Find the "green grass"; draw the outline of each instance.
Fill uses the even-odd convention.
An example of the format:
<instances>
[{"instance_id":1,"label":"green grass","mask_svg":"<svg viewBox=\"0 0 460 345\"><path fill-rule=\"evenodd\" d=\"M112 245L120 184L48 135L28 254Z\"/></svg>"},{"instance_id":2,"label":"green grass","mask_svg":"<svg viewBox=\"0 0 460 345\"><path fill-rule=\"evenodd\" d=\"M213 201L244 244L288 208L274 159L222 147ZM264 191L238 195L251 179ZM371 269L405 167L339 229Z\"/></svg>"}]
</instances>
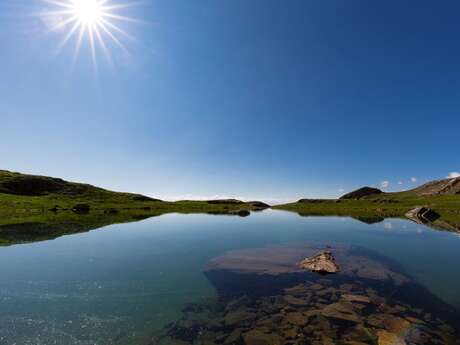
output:
<instances>
[{"instance_id":1,"label":"green grass","mask_svg":"<svg viewBox=\"0 0 460 345\"><path fill-rule=\"evenodd\" d=\"M88 205L91 211L101 211L115 209L119 211L140 210L147 210L158 213L180 212L184 213L193 212L215 213L257 209L259 207L251 203L226 202L219 204L203 201L191 201L165 202L138 194L115 192L85 184L70 182L50 177L29 175L0 170L0 215L27 215L32 213L41 214L48 212L53 209L64 211L72 210L76 205L83 204Z\"/></svg>"},{"instance_id":2,"label":"green grass","mask_svg":"<svg viewBox=\"0 0 460 345\"><path fill-rule=\"evenodd\" d=\"M115 192L85 184L69 182L49 177L28 175L0 170L0 245L5 245L53 239L63 235L88 231L116 223L130 222L169 213L202 213L211 214L248 215L250 211L261 210L265 205L232 201L187 201L167 202L150 198L137 194ZM434 224L437 228L453 231L460 231L460 195L448 195L424 197L417 196L414 192L403 192L401 193L385 193L366 197L359 200L319 200L307 202L299 202L275 206L273 208L297 213L302 216L316 215L321 216L350 216L366 222L378 221L388 217L404 217L405 213L417 206L426 206L432 208L441 215L441 219ZM72 210L79 204L86 204L90 210L85 214L78 214Z\"/></svg>"},{"instance_id":3,"label":"green grass","mask_svg":"<svg viewBox=\"0 0 460 345\"><path fill-rule=\"evenodd\" d=\"M178 213L187 214L196 213L229 215L236 216L249 214L240 212L260 210L249 204L210 204L204 201L158 202L146 202L141 205L131 204L115 204L108 201L101 204L92 204L93 207L89 213L79 214L69 210L53 212L42 206L38 207L34 205L32 209L22 208L25 206L22 202L19 209L6 209L6 213L0 214L0 245L9 245L55 239L60 236L84 232L101 228L112 224L133 222L170 213ZM110 206L118 205L115 212ZM0 194L0 200L4 196Z\"/></svg>"},{"instance_id":4,"label":"green grass","mask_svg":"<svg viewBox=\"0 0 460 345\"><path fill-rule=\"evenodd\" d=\"M274 206L274 209L284 210L294 212L304 216L314 215L321 216L348 216L358 218L386 218L390 217L399 218L405 218L405 213L418 206L425 206L432 209L441 215L440 221L447 223L445 229L452 227L448 230L460 229L460 195L419 196L411 192L402 192L398 193L386 193L370 196L357 200L313 200L310 202L298 202Z\"/></svg>"},{"instance_id":5,"label":"green grass","mask_svg":"<svg viewBox=\"0 0 460 345\"><path fill-rule=\"evenodd\" d=\"M251 211L260 210L264 205L234 201L188 201L166 202L136 194L115 192L85 184L70 182L44 176L27 175L0 170L0 244L6 245L51 239L67 234L77 233L99 228L110 224L128 222L169 213L193 213L224 214L246 216ZM74 211L76 205L87 205L89 211L85 214L78 214Z\"/></svg>"}]
</instances>

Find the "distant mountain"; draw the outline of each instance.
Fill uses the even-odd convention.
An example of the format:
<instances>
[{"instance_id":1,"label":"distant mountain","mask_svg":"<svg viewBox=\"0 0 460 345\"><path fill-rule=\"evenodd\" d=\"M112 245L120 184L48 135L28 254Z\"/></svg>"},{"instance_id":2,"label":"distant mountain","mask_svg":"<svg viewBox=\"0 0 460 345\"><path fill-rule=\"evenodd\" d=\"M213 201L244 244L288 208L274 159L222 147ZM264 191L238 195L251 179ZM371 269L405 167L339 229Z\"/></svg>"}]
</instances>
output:
<instances>
[{"instance_id":1,"label":"distant mountain","mask_svg":"<svg viewBox=\"0 0 460 345\"><path fill-rule=\"evenodd\" d=\"M346 194L339 198L340 199L360 199L367 196L380 194L383 193L380 189L369 187L366 186Z\"/></svg>"},{"instance_id":2,"label":"distant mountain","mask_svg":"<svg viewBox=\"0 0 460 345\"><path fill-rule=\"evenodd\" d=\"M460 177L447 179L437 180L432 181L410 190L403 193L407 194L413 193L418 196L425 196L448 195L460 195ZM385 193L379 189L366 186L346 194L340 197L339 199L353 199L357 200L362 198L366 198L370 196L376 196L379 194L391 195L392 194L398 194L396 193Z\"/></svg>"},{"instance_id":3,"label":"distant mountain","mask_svg":"<svg viewBox=\"0 0 460 345\"><path fill-rule=\"evenodd\" d=\"M414 193L420 196L448 195L460 195L460 177L453 178L447 179L437 180L429 182L409 191Z\"/></svg>"}]
</instances>

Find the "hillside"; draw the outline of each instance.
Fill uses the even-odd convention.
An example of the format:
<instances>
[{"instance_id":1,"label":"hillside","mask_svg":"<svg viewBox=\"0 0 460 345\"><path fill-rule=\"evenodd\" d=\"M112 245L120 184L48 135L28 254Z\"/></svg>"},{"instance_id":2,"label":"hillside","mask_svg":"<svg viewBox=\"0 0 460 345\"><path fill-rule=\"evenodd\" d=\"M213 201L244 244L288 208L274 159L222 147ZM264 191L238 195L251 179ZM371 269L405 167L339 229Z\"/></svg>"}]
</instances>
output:
<instances>
[{"instance_id":1,"label":"hillside","mask_svg":"<svg viewBox=\"0 0 460 345\"><path fill-rule=\"evenodd\" d=\"M416 194L422 196L445 195L460 195L460 177L455 178L431 181L410 191Z\"/></svg>"},{"instance_id":2,"label":"hillside","mask_svg":"<svg viewBox=\"0 0 460 345\"><path fill-rule=\"evenodd\" d=\"M311 200L305 199L301 199L297 202L275 206L272 208L283 210L292 211L304 216L318 215L319 216L350 216L359 219L381 219L391 217L406 218L405 215L408 211L420 206L424 206L432 209L442 216L440 220L436 222L435 226L451 231L460 231L460 178L454 178L445 180L433 181L408 191L400 192L383 192L377 189L364 187L346 194L338 199Z\"/></svg>"},{"instance_id":3,"label":"hillside","mask_svg":"<svg viewBox=\"0 0 460 345\"><path fill-rule=\"evenodd\" d=\"M2 170L0 170L0 214L17 214L70 211L82 213L95 212L101 212L107 214L115 214L122 211L126 212L136 210L141 210L145 213L150 213L155 215L174 212L185 213L202 213L247 215L249 210L256 211L270 207L258 201L246 202L232 199L224 200L166 202L138 194L115 192L87 184L71 182L58 178L24 174Z\"/></svg>"}]
</instances>

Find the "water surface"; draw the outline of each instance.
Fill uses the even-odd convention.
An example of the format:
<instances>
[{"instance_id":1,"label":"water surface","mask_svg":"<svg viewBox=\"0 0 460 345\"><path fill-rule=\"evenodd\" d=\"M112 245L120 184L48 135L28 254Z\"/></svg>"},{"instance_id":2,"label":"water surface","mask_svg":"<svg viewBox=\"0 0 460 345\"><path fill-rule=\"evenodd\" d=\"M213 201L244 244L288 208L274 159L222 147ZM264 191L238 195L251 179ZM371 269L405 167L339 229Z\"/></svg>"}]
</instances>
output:
<instances>
[{"instance_id":1,"label":"water surface","mask_svg":"<svg viewBox=\"0 0 460 345\"><path fill-rule=\"evenodd\" d=\"M457 265L460 260L460 238L458 234L436 230L404 220L390 219L371 225L350 218L328 217L301 217L292 213L269 210L246 217L198 215L165 215L134 223L113 225L90 232L61 237L55 240L10 246L0 248L0 345L21 344L153 344L157 335L167 324L183 317L182 309L192 303L208 303L219 298L215 287L203 271L208 261L229 251L277 245L290 245L307 241L326 243L339 243L361 247L382 255L395 262L416 282L425 288L431 294L455 309L460 307L460 278Z\"/></svg>"}]
</instances>

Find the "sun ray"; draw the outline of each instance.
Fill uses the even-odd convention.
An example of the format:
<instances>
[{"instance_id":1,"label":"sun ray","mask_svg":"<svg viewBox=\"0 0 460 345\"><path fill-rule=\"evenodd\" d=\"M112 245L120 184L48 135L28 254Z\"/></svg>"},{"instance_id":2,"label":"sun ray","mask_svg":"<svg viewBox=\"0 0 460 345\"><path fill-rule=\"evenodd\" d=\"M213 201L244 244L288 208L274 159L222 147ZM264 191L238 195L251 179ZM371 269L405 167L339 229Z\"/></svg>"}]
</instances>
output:
<instances>
[{"instance_id":1,"label":"sun ray","mask_svg":"<svg viewBox=\"0 0 460 345\"><path fill-rule=\"evenodd\" d=\"M80 26L80 24L77 20L76 22L71 29L66 35L59 45L56 50L56 55L60 53L62 49L70 39Z\"/></svg>"},{"instance_id":2,"label":"sun ray","mask_svg":"<svg viewBox=\"0 0 460 345\"><path fill-rule=\"evenodd\" d=\"M90 46L92 59L94 70L95 68L95 72L97 72L97 62L95 45L94 38L93 26L91 25L90 24L87 28L89 36Z\"/></svg>"},{"instance_id":3,"label":"sun ray","mask_svg":"<svg viewBox=\"0 0 460 345\"><path fill-rule=\"evenodd\" d=\"M105 24L105 25L109 27L113 30L117 32L127 38L134 41L135 39L134 37L128 34L128 33L121 29L117 26L109 21L103 18L101 18L101 22Z\"/></svg>"},{"instance_id":4,"label":"sun ray","mask_svg":"<svg viewBox=\"0 0 460 345\"><path fill-rule=\"evenodd\" d=\"M76 60L80 50L82 44L83 38L85 31L85 26L80 24L80 29L76 44L76 48L75 49L73 62L75 65Z\"/></svg>"},{"instance_id":5,"label":"sun ray","mask_svg":"<svg viewBox=\"0 0 460 345\"><path fill-rule=\"evenodd\" d=\"M110 65L112 66L113 64L110 54L102 37L100 33L99 27L96 26L94 29L95 35L98 41L101 46L104 53Z\"/></svg>"},{"instance_id":6,"label":"sun ray","mask_svg":"<svg viewBox=\"0 0 460 345\"><path fill-rule=\"evenodd\" d=\"M73 22L78 20L77 16L72 16L67 19L62 21L55 25L50 28L49 31L55 31L60 29L64 27Z\"/></svg>"},{"instance_id":7,"label":"sun ray","mask_svg":"<svg viewBox=\"0 0 460 345\"><path fill-rule=\"evenodd\" d=\"M72 3L73 2L66 1L48 0L42 0L42 1L51 5L55 5L57 6L64 7L72 9L73 8Z\"/></svg>"},{"instance_id":8,"label":"sun ray","mask_svg":"<svg viewBox=\"0 0 460 345\"><path fill-rule=\"evenodd\" d=\"M110 18L119 20L124 21L136 23L143 23L140 20L124 16L109 13L105 13L101 16L105 18Z\"/></svg>"},{"instance_id":9,"label":"sun ray","mask_svg":"<svg viewBox=\"0 0 460 345\"><path fill-rule=\"evenodd\" d=\"M120 47L125 53L127 52L126 47L114 36L110 30L109 31L103 22L100 26L104 32L112 39L114 43Z\"/></svg>"},{"instance_id":10,"label":"sun ray","mask_svg":"<svg viewBox=\"0 0 460 345\"><path fill-rule=\"evenodd\" d=\"M122 37L133 41L137 41L134 37L124 30L125 26L120 22L131 23L142 23L143 21L124 15L122 10L142 3L142 1L125 1L121 3L117 3L112 0L40 0L44 3L53 8L38 13L48 27L50 32L62 29L66 30L65 35L58 45L56 51L56 55L60 53L72 37L76 37L76 41L74 55L74 63L75 63L85 40L85 46L89 47L92 62L96 73L98 68L98 60L97 55L101 52L105 55L109 64L113 64L110 47L107 42L112 43L127 54L127 50L121 39Z\"/></svg>"},{"instance_id":11,"label":"sun ray","mask_svg":"<svg viewBox=\"0 0 460 345\"><path fill-rule=\"evenodd\" d=\"M40 12L36 15L48 17L64 15L75 15L74 11L72 9L68 9L66 10L58 10L52 11Z\"/></svg>"},{"instance_id":12,"label":"sun ray","mask_svg":"<svg viewBox=\"0 0 460 345\"><path fill-rule=\"evenodd\" d=\"M110 5L102 6L102 9L105 11L110 11L115 10L132 7L140 5L143 2L139 1L137 1L135 2L126 3L120 4Z\"/></svg>"}]
</instances>

